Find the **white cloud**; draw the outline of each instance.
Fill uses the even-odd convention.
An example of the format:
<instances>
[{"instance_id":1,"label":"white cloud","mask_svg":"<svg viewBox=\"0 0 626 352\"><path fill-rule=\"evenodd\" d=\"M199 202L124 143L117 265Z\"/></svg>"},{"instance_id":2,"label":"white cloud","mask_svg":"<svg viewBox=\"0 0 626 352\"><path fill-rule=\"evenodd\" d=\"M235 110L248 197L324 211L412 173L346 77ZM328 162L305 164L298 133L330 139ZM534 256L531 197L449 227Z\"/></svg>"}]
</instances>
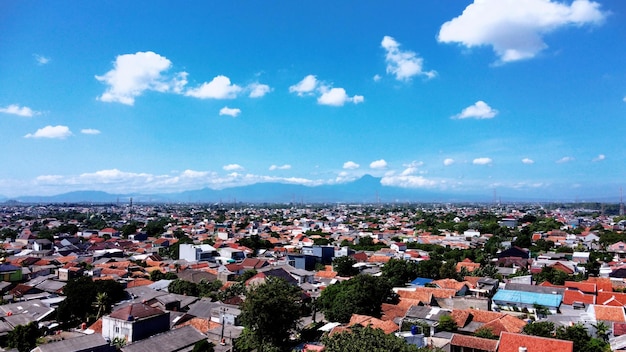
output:
<instances>
[{"instance_id":1,"label":"white cloud","mask_svg":"<svg viewBox=\"0 0 626 352\"><path fill-rule=\"evenodd\" d=\"M445 158L443 162L444 166L449 166L455 163L455 160L451 158Z\"/></svg>"},{"instance_id":2,"label":"white cloud","mask_svg":"<svg viewBox=\"0 0 626 352\"><path fill-rule=\"evenodd\" d=\"M296 84L289 87L289 93L295 93L300 96L311 95L315 91L318 86L318 82L317 78L313 75L308 75Z\"/></svg>"},{"instance_id":3,"label":"white cloud","mask_svg":"<svg viewBox=\"0 0 626 352\"><path fill-rule=\"evenodd\" d=\"M373 76L373 80L376 82L380 81L382 78L383 77L378 74L376 74Z\"/></svg>"},{"instance_id":4,"label":"white cloud","mask_svg":"<svg viewBox=\"0 0 626 352\"><path fill-rule=\"evenodd\" d=\"M287 170L291 169L291 165L287 164L283 165L271 165L269 168L270 171L279 170Z\"/></svg>"},{"instance_id":5,"label":"white cloud","mask_svg":"<svg viewBox=\"0 0 626 352\"><path fill-rule=\"evenodd\" d=\"M435 181L427 179L422 176L402 175L397 176L386 176L381 179L381 184L385 186L391 186L407 188L430 188L436 186L438 183Z\"/></svg>"},{"instance_id":6,"label":"white cloud","mask_svg":"<svg viewBox=\"0 0 626 352\"><path fill-rule=\"evenodd\" d=\"M492 47L501 62L509 62L532 58L547 46L542 37L546 34L564 26L570 25L581 26L585 24L602 24L607 14L600 11L600 3L586 0L575 0L570 5L549 0L475 0L473 4L468 5L461 15L443 24L438 35L438 41L446 43L458 43L469 48L487 45Z\"/></svg>"},{"instance_id":7,"label":"white cloud","mask_svg":"<svg viewBox=\"0 0 626 352\"><path fill-rule=\"evenodd\" d=\"M318 103L322 105L343 106L347 102L351 102L355 104L361 103L365 100L363 96L357 95L350 97L346 94L345 88L332 88L321 95L318 99Z\"/></svg>"},{"instance_id":8,"label":"white cloud","mask_svg":"<svg viewBox=\"0 0 626 352\"><path fill-rule=\"evenodd\" d=\"M49 125L37 130L35 133L30 133L24 136L26 138L41 138L60 139L64 139L72 135L72 133L68 127L60 125L56 126L51 126Z\"/></svg>"},{"instance_id":9,"label":"white cloud","mask_svg":"<svg viewBox=\"0 0 626 352\"><path fill-rule=\"evenodd\" d=\"M533 160L529 158L524 158L520 161L522 161L522 163L527 164L534 164L534 160Z\"/></svg>"},{"instance_id":10,"label":"white cloud","mask_svg":"<svg viewBox=\"0 0 626 352\"><path fill-rule=\"evenodd\" d=\"M377 160L370 163L369 167L372 169L385 169L387 166L387 162L383 159L379 159L381 160Z\"/></svg>"},{"instance_id":11,"label":"white cloud","mask_svg":"<svg viewBox=\"0 0 626 352\"><path fill-rule=\"evenodd\" d=\"M269 85L263 84L256 82L251 84L247 87L250 92L249 95L250 98L257 98L262 97L268 93L272 90Z\"/></svg>"},{"instance_id":12,"label":"white cloud","mask_svg":"<svg viewBox=\"0 0 626 352\"><path fill-rule=\"evenodd\" d=\"M473 160L473 164L476 165L488 165L492 164L493 160L491 158L485 157L480 157L482 158L477 158Z\"/></svg>"},{"instance_id":13,"label":"white cloud","mask_svg":"<svg viewBox=\"0 0 626 352\"><path fill-rule=\"evenodd\" d=\"M624 102L626 102L626 95L623 99Z\"/></svg>"},{"instance_id":14,"label":"white cloud","mask_svg":"<svg viewBox=\"0 0 626 352\"><path fill-rule=\"evenodd\" d=\"M417 56L417 54L411 51L404 51L400 50L400 44L393 38L385 35L380 45L385 49L386 53L385 59L387 64L386 72L392 74L393 74L397 80L409 81L413 76L422 75L428 78L432 78L436 76L436 71L423 71L423 59Z\"/></svg>"},{"instance_id":15,"label":"white cloud","mask_svg":"<svg viewBox=\"0 0 626 352\"><path fill-rule=\"evenodd\" d=\"M223 165L223 170L228 171L241 171L245 169L240 165L238 164L229 164L224 166Z\"/></svg>"},{"instance_id":16,"label":"white cloud","mask_svg":"<svg viewBox=\"0 0 626 352\"><path fill-rule=\"evenodd\" d=\"M241 112L241 110L237 108L230 108L226 106L219 110L219 115L227 115L233 117L237 117Z\"/></svg>"},{"instance_id":17,"label":"white cloud","mask_svg":"<svg viewBox=\"0 0 626 352\"><path fill-rule=\"evenodd\" d=\"M101 133L101 131L96 129L82 129L81 132L83 134L93 135L97 135Z\"/></svg>"},{"instance_id":18,"label":"white cloud","mask_svg":"<svg viewBox=\"0 0 626 352\"><path fill-rule=\"evenodd\" d=\"M460 119L472 118L479 119L491 119L497 115L498 111L492 108L486 103L483 101L477 101L476 103L462 110L460 114L453 116L453 118Z\"/></svg>"},{"instance_id":19,"label":"white cloud","mask_svg":"<svg viewBox=\"0 0 626 352\"><path fill-rule=\"evenodd\" d=\"M197 171L186 169L188 170L183 171L180 176L182 177L189 178L200 178L208 176L210 174L207 172L201 171Z\"/></svg>"},{"instance_id":20,"label":"white cloud","mask_svg":"<svg viewBox=\"0 0 626 352\"><path fill-rule=\"evenodd\" d=\"M596 162L605 160L606 156L603 154L599 154L599 155L591 160L594 162Z\"/></svg>"},{"instance_id":21,"label":"white cloud","mask_svg":"<svg viewBox=\"0 0 626 352\"><path fill-rule=\"evenodd\" d=\"M343 169L352 170L357 169L361 166L360 165L352 161L348 161L343 164Z\"/></svg>"},{"instance_id":22,"label":"white cloud","mask_svg":"<svg viewBox=\"0 0 626 352\"><path fill-rule=\"evenodd\" d=\"M576 160L572 157L567 156L565 157L564 157L556 161L556 163L566 163Z\"/></svg>"},{"instance_id":23,"label":"white cloud","mask_svg":"<svg viewBox=\"0 0 626 352\"><path fill-rule=\"evenodd\" d=\"M218 75L210 82L205 82L199 87L187 90L186 95L202 99L232 99L236 98L237 94L243 90L239 85L232 84L229 78L222 75Z\"/></svg>"},{"instance_id":24,"label":"white cloud","mask_svg":"<svg viewBox=\"0 0 626 352\"><path fill-rule=\"evenodd\" d=\"M31 108L23 106L20 106L16 104L12 104L6 107L0 107L0 113L4 113L9 114L25 117L31 117L35 115L39 115L40 113L32 110Z\"/></svg>"},{"instance_id":25,"label":"white cloud","mask_svg":"<svg viewBox=\"0 0 626 352\"><path fill-rule=\"evenodd\" d=\"M36 54L34 55L35 59L39 65L44 65L50 62L50 58L40 55Z\"/></svg>"},{"instance_id":26,"label":"white cloud","mask_svg":"<svg viewBox=\"0 0 626 352\"><path fill-rule=\"evenodd\" d=\"M118 55L114 63L114 68L102 76L95 76L96 79L104 83L109 87L106 90L98 99L105 102L116 102L128 105L134 105L135 98L147 91L151 91L166 92L172 90L180 89L180 85L186 84L186 73L177 74L175 79L169 79L163 75L172 65L171 61L160 55L150 51L146 52L138 52L133 54Z\"/></svg>"}]
</instances>

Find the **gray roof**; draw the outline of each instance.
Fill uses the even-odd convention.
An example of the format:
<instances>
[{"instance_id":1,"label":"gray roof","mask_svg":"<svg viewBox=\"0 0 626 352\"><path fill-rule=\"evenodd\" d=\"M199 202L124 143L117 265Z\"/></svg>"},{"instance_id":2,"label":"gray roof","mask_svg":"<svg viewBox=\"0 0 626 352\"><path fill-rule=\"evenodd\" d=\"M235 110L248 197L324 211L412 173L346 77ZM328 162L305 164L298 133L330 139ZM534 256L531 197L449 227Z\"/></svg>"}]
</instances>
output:
<instances>
[{"instance_id":1,"label":"gray roof","mask_svg":"<svg viewBox=\"0 0 626 352\"><path fill-rule=\"evenodd\" d=\"M173 352L185 349L206 338L207 337L191 326L186 326L165 332L126 346L121 349L124 352Z\"/></svg>"},{"instance_id":2,"label":"gray roof","mask_svg":"<svg viewBox=\"0 0 626 352\"><path fill-rule=\"evenodd\" d=\"M510 290L530 292L549 294L556 292L558 294L563 295L565 290L564 288L545 286L530 285L517 283L508 283L504 286L506 290Z\"/></svg>"},{"instance_id":3,"label":"gray roof","mask_svg":"<svg viewBox=\"0 0 626 352\"><path fill-rule=\"evenodd\" d=\"M421 306L414 305L410 307L405 316L408 318L413 318L429 320L434 321L438 321L440 317L446 315L450 315L450 311L441 309L437 307Z\"/></svg>"},{"instance_id":4,"label":"gray roof","mask_svg":"<svg viewBox=\"0 0 626 352\"><path fill-rule=\"evenodd\" d=\"M86 335L79 337L43 344L32 351L37 352L64 352L68 351L83 352L96 352L115 351L115 349L108 344L101 334L92 334L90 335Z\"/></svg>"},{"instance_id":5,"label":"gray roof","mask_svg":"<svg viewBox=\"0 0 626 352\"><path fill-rule=\"evenodd\" d=\"M218 304L205 299L201 299L190 306L187 314L197 317L202 318L210 318L212 309L218 306Z\"/></svg>"}]
</instances>

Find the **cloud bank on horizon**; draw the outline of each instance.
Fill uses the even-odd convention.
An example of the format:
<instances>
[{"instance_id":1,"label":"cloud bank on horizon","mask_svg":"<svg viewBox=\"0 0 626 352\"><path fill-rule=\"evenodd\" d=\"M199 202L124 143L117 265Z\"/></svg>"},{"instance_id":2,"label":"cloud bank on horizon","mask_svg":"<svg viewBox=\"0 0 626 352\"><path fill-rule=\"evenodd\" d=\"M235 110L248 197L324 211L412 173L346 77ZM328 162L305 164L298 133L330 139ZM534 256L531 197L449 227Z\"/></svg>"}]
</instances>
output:
<instances>
[{"instance_id":1,"label":"cloud bank on horizon","mask_svg":"<svg viewBox=\"0 0 626 352\"><path fill-rule=\"evenodd\" d=\"M607 40L626 28L626 7L607 1L575 0L478 0L444 6L433 0L406 3L402 14L372 22L370 17L384 13L382 4L349 3L321 11L321 4L282 3L264 7L256 3L241 11L235 4L191 4L189 10L155 6L154 15L164 20L156 28L150 15L121 16L117 27L92 13L115 13L115 9L91 3L66 18L68 28L82 28L76 33L59 27L51 13L62 13L63 7L52 2L35 9L12 0L12 22L0 24L5 36L34 38L5 44L1 53L5 67L0 79L0 132L7 143L3 163L14 166L0 171L0 196L49 195L83 188L113 192L171 192L208 187L218 189L267 181L312 186L350 182L368 174L380 178L382 186L484 194L497 187L512 197L534 194L576 199L616 193L626 171L625 154L616 146L626 130L618 121L624 114L626 64L620 63L626 49ZM346 17L348 5L360 7L347 22L315 26L326 16ZM130 10L138 4L119 4L120 9ZM273 21L264 15L269 11L281 19ZM92 27L78 26L88 17ZM210 28L231 28L221 34Z\"/></svg>"}]
</instances>

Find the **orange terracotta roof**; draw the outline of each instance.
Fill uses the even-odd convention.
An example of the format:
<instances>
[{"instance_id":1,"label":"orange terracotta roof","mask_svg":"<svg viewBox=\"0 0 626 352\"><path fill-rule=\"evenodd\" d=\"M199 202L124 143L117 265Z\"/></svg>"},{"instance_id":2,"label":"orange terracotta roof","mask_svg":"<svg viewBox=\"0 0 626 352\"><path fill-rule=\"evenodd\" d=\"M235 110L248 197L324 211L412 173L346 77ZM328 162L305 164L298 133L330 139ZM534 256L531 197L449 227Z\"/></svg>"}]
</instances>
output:
<instances>
[{"instance_id":1,"label":"orange terracotta roof","mask_svg":"<svg viewBox=\"0 0 626 352\"><path fill-rule=\"evenodd\" d=\"M456 270L457 272L461 272L462 268L466 268L467 271L472 272L475 270L480 268L480 263L466 262L458 262L456 265Z\"/></svg>"},{"instance_id":2,"label":"orange terracotta roof","mask_svg":"<svg viewBox=\"0 0 626 352\"><path fill-rule=\"evenodd\" d=\"M221 327L221 324L214 322L209 319L194 317L187 321L178 325L177 328L189 325L193 326L195 328L202 333L205 334L210 330L215 329L213 328Z\"/></svg>"},{"instance_id":3,"label":"orange terracotta roof","mask_svg":"<svg viewBox=\"0 0 626 352\"><path fill-rule=\"evenodd\" d=\"M453 279L443 279L439 280L436 280L431 283L443 289L451 289L455 290L455 293L459 291L465 286L467 286L467 283L463 282L458 282L457 280Z\"/></svg>"},{"instance_id":4,"label":"orange terracotta roof","mask_svg":"<svg viewBox=\"0 0 626 352\"><path fill-rule=\"evenodd\" d=\"M319 271L315 273L315 277L318 278L325 278L330 279L334 278L338 275L337 272L331 271Z\"/></svg>"},{"instance_id":5,"label":"orange terracotta roof","mask_svg":"<svg viewBox=\"0 0 626 352\"><path fill-rule=\"evenodd\" d=\"M612 292L608 292L601 291L597 292L597 297L596 301L598 305L606 304L607 302L616 300L622 304L620 305L626 305L626 293Z\"/></svg>"},{"instance_id":6,"label":"orange terracotta roof","mask_svg":"<svg viewBox=\"0 0 626 352\"><path fill-rule=\"evenodd\" d=\"M398 294L402 297L418 299L425 298L424 294L431 294L435 298L451 298L456 295L456 291L453 289L433 288L429 287L418 287L412 290L398 290Z\"/></svg>"},{"instance_id":7,"label":"orange terracotta roof","mask_svg":"<svg viewBox=\"0 0 626 352\"><path fill-rule=\"evenodd\" d=\"M596 296L589 294L585 294L578 290L565 290L563 297L563 304L571 305L575 302L579 302L587 304L595 304Z\"/></svg>"},{"instance_id":8,"label":"orange terracotta roof","mask_svg":"<svg viewBox=\"0 0 626 352\"><path fill-rule=\"evenodd\" d=\"M127 283L127 288L137 287L150 285L154 283L153 281L146 279L142 278L138 278Z\"/></svg>"},{"instance_id":9,"label":"orange terracotta roof","mask_svg":"<svg viewBox=\"0 0 626 352\"><path fill-rule=\"evenodd\" d=\"M603 291L612 292L613 290L613 286L610 278L589 277L585 282L595 283L597 287L597 291Z\"/></svg>"},{"instance_id":10,"label":"orange terracotta roof","mask_svg":"<svg viewBox=\"0 0 626 352\"><path fill-rule=\"evenodd\" d=\"M450 342L451 346L457 346L462 347L469 350L475 350L489 352L496 352L498 345L498 340L494 340L472 336L469 336L457 334L453 334L453 336Z\"/></svg>"},{"instance_id":11,"label":"orange terracotta roof","mask_svg":"<svg viewBox=\"0 0 626 352\"><path fill-rule=\"evenodd\" d=\"M482 327L490 329L493 333L493 334L498 335L503 332L521 333L524 326L528 324L520 319L510 315L505 315L498 319L492 321L483 325Z\"/></svg>"},{"instance_id":12,"label":"orange terracotta roof","mask_svg":"<svg viewBox=\"0 0 626 352\"><path fill-rule=\"evenodd\" d=\"M528 352L573 352L573 342L571 341L562 340L525 335L513 333L503 332L500 336L500 340L498 352L519 352L519 347L526 347Z\"/></svg>"},{"instance_id":13,"label":"orange terracotta roof","mask_svg":"<svg viewBox=\"0 0 626 352\"><path fill-rule=\"evenodd\" d=\"M387 334L393 333L399 329L399 326L392 321L385 321L369 316L365 315L353 314L348 325L351 326L356 325L369 326L375 329L381 329Z\"/></svg>"},{"instance_id":14,"label":"orange terracotta roof","mask_svg":"<svg viewBox=\"0 0 626 352\"><path fill-rule=\"evenodd\" d=\"M368 258L368 262L373 263L387 263L391 258L390 256L372 255L372 256Z\"/></svg>"},{"instance_id":15,"label":"orange terracotta roof","mask_svg":"<svg viewBox=\"0 0 626 352\"><path fill-rule=\"evenodd\" d=\"M597 292L597 288L595 283L584 282L566 281L565 283L565 287L570 288L574 288L579 290L585 293L591 293L595 294Z\"/></svg>"},{"instance_id":16,"label":"orange terracotta roof","mask_svg":"<svg viewBox=\"0 0 626 352\"><path fill-rule=\"evenodd\" d=\"M381 306L381 320L385 321L389 320L393 321L395 319L399 317L404 317L409 309L409 306L403 305L397 305L393 304L383 303Z\"/></svg>"},{"instance_id":17,"label":"orange terracotta roof","mask_svg":"<svg viewBox=\"0 0 626 352\"><path fill-rule=\"evenodd\" d=\"M102 318L100 318L90 326L87 328L92 330L97 334L101 334L102 332Z\"/></svg>"},{"instance_id":18,"label":"orange terracotta roof","mask_svg":"<svg viewBox=\"0 0 626 352\"><path fill-rule=\"evenodd\" d=\"M596 320L610 321L615 322L626 322L626 317L624 313L624 308L621 306L610 306L594 305L593 307L595 314Z\"/></svg>"}]
</instances>

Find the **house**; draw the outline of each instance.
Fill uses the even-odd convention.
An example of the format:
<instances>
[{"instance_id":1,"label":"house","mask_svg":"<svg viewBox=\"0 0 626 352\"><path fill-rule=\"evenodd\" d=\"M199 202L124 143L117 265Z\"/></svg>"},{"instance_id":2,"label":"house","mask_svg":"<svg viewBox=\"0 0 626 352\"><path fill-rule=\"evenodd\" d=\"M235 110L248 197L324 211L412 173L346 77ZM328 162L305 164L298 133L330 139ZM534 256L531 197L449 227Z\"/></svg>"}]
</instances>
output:
<instances>
[{"instance_id":1,"label":"house","mask_svg":"<svg viewBox=\"0 0 626 352\"><path fill-rule=\"evenodd\" d=\"M22 268L11 264L6 263L2 263L0 266L0 277L1 281L12 282L18 282L23 280Z\"/></svg>"},{"instance_id":2,"label":"house","mask_svg":"<svg viewBox=\"0 0 626 352\"><path fill-rule=\"evenodd\" d=\"M549 294L501 289L496 292L492 299L494 307L495 308L512 311L519 311L524 308L533 312L538 305L545 307L553 314L557 314L557 311L561 304L563 295L559 294Z\"/></svg>"},{"instance_id":3,"label":"house","mask_svg":"<svg viewBox=\"0 0 626 352\"><path fill-rule=\"evenodd\" d=\"M180 328L165 332L144 340L127 345L121 348L121 352L143 352L147 351L154 352L166 352L191 351L196 343L206 339L206 336L193 327L188 325Z\"/></svg>"},{"instance_id":4,"label":"house","mask_svg":"<svg viewBox=\"0 0 626 352\"><path fill-rule=\"evenodd\" d=\"M113 352L117 350L112 346L99 334L92 334L73 338L65 339L59 341L42 344L33 349L32 352L57 352L62 351L85 352Z\"/></svg>"},{"instance_id":5,"label":"house","mask_svg":"<svg viewBox=\"0 0 626 352\"><path fill-rule=\"evenodd\" d=\"M168 331L170 327L170 313L150 306L144 303L133 303L122 308L117 309L110 314L102 318L102 336L107 339L121 338L130 343L136 341L146 338L158 333Z\"/></svg>"},{"instance_id":6,"label":"house","mask_svg":"<svg viewBox=\"0 0 626 352\"><path fill-rule=\"evenodd\" d=\"M33 250L37 252L52 251L53 247L53 242L48 239L44 238L42 239L37 239L32 243Z\"/></svg>"},{"instance_id":7,"label":"house","mask_svg":"<svg viewBox=\"0 0 626 352\"><path fill-rule=\"evenodd\" d=\"M498 340L494 340L485 338L481 338L473 336L469 336L458 334L454 334L450 342L450 352L496 352L498 345Z\"/></svg>"},{"instance_id":8,"label":"house","mask_svg":"<svg viewBox=\"0 0 626 352\"><path fill-rule=\"evenodd\" d=\"M522 351L533 352L573 352L573 342L571 341L540 337L513 333L503 332L500 336L500 341L497 352L518 352Z\"/></svg>"},{"instance_id":9,"label":"house","mask_svg":"<svg viewBox=\"0 0 626 352\"><path fill-rule=\"evenodd\" d=\"M193 244L180 244L179 249L179 260L185 260L189 262L204 261L215 261L215 258L219 256L218 251L213 246L206 244L197 245Z\"/></svg>"}]
</instances>

